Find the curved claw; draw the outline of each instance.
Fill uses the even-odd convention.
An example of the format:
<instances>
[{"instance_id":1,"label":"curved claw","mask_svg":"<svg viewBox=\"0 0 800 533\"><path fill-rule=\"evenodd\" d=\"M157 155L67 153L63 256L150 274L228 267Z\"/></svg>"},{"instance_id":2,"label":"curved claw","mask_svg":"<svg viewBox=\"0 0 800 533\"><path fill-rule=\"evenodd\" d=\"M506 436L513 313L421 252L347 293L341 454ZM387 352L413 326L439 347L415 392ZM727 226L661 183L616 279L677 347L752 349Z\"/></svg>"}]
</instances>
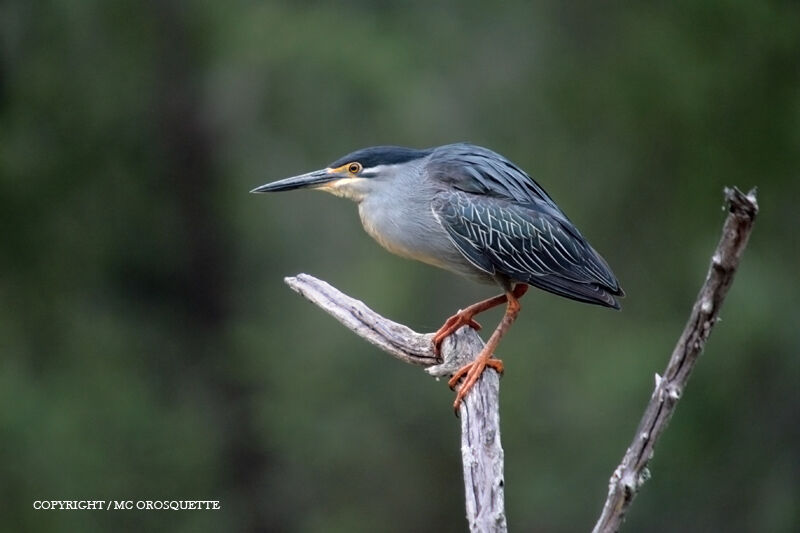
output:
<instances>
[{"instance_id":1,"label":"curved claw","mask_svg":"<svg viewBox=\"0 0 800 533\"><path fill-rule=\"evenodd\" d=\"M504 366L502 360L491 357L484 358L479 356L479 358L459 369L448 382L449 387L454 390L459 381L465 377L464 382L458 391L453 405L456 415L463 400L482 374L486 367L490 367L502 375L504 371Z\"/></svg>"},{"instance_id":2,"label":"curved claw","mask_svg":"<svg viewBox=\"0 0 800 533\"><path fill-rule=\"evenodd\" d=\"M464 326L468 326L476 330L481 330L481 325L473 319L474 314L470 313L465 313L464 311L460 311L446 320L443 326L434 334L433 343L434 352L437 356L441 354L441 345L445 338L451 335Z\"/></svg>"}]
</instances>

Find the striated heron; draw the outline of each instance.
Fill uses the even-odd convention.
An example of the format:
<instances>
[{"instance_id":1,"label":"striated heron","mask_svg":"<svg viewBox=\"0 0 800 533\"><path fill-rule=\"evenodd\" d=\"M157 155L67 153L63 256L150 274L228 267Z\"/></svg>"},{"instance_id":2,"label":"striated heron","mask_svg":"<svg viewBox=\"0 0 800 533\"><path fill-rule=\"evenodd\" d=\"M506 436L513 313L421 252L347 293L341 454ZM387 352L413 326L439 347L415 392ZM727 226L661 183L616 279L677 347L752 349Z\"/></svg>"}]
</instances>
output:
<instances>
[{"instance_id":1,"label":"striated heron","mask_svg":"<svg viewBox=\"0 0 800 533\"><path fill-rule=\"evenodd\" d=\"M595 251L540 185L508 159L486 148L464 143L421 150L394 146L371 147L358 150L335 161L324 169L262 185L250 191L258 193L307 188L319 189L357 202L361 220L367 233L391 252L449 270L475 280L500 285L504 294L471 305L450 317L436 333L432 342L437 355L444 339L463 326L480 329L474 315L499 305L508 304L504 316L477 358L454 374L449 383L452 389L464 377L454 403L455 410L487 366L503 373L502 361L492 356L500 340L516 318L520 308L519 300L530 285L573 300L619 309L617 297L624 295L615 276L603 258Z\"/></svg>"}]
</instances>

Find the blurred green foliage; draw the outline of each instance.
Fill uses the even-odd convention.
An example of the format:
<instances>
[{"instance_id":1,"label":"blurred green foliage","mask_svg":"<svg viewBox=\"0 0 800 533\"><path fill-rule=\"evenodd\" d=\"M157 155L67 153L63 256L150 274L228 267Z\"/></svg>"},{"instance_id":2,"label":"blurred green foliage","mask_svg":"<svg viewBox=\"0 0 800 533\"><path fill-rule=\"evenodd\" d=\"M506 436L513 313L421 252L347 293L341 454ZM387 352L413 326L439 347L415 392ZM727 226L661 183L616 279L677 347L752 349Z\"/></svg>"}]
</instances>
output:
<instances>
[{"instance_id":1,"label":"blurred green foliage","mask_svg":"<svg viewBox=\"0 0 800 533\"><path fill-rule=\"evenodd\" d=\"M633 507L625 531L798 531L800 443L797 201L800 197L800 13L797 2L684 1L656 4L533 2L316 2L42 1L8 0L0 5L0 221L0 480L2 531L204 531L385 532L465 530L457 428L447 387L379 353L285 288L281 277L303 271L318 275L384 313L419 330L432 331L454 310L490 293L489 289L387 254L362 233L353 204L315 192L255 198L246 192L260 183L320 167L354 148L378 144L427 146L467 140L499 150L533 174L609 261L628 292L620 314L536 292L525 298L523 314L500 350L507 366L502 401L509 523L514 531L587 531L601 508L607 480L630 438L653 385L685 320L719 234L723 186L758 187L762 213L718 327L651 466L654 475ZM222 511L33 512L36 499L219 499Z\"/></svg>"}]
</instances>

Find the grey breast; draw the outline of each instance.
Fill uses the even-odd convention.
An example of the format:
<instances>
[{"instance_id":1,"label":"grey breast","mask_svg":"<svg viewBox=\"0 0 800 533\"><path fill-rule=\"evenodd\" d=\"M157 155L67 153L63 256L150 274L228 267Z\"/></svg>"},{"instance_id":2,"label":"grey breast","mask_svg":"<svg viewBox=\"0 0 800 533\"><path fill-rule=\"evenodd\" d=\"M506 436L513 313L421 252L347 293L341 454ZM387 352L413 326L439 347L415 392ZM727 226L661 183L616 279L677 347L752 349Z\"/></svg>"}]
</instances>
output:
<instances>
[{"instance_id":1,"label":"grey breast","mask_svg":"<svg viewBox=\"0 0 800 533\"><path fill-rule=\"evenodd\" d=\"M436 195L445 189L446 185L437 180L428 179L424 173L428 158L423 158L392 177L387 178L385 183L375 183L375 189L359 205L359 213L365 229L377 242L394 254L426 263L483 282L491 282L494 278L472 264L456 246L433 212L431 204ZM393 181L390 186L388 179Z\"/></svg>"}]
</instances>

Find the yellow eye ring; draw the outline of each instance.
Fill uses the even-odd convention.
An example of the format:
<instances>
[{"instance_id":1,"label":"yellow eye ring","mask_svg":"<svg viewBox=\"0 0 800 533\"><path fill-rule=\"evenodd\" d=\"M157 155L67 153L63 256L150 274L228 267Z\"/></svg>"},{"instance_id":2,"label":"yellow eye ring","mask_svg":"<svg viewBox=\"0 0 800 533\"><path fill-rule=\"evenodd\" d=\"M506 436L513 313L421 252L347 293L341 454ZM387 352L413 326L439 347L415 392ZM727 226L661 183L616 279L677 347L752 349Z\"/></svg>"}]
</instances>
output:
<instances>
[{"instance_id":1,"label":"yellow eye ring","mask_svg":"<svg viewBox=\"0 0 800 533\"><path fill-rule=\"evenodd\" d=\"M349 173L354 174L358 174L362 169L362 165L357 162L353 162L349 164L347 168Z\"/></svg>"}]
</instances>

